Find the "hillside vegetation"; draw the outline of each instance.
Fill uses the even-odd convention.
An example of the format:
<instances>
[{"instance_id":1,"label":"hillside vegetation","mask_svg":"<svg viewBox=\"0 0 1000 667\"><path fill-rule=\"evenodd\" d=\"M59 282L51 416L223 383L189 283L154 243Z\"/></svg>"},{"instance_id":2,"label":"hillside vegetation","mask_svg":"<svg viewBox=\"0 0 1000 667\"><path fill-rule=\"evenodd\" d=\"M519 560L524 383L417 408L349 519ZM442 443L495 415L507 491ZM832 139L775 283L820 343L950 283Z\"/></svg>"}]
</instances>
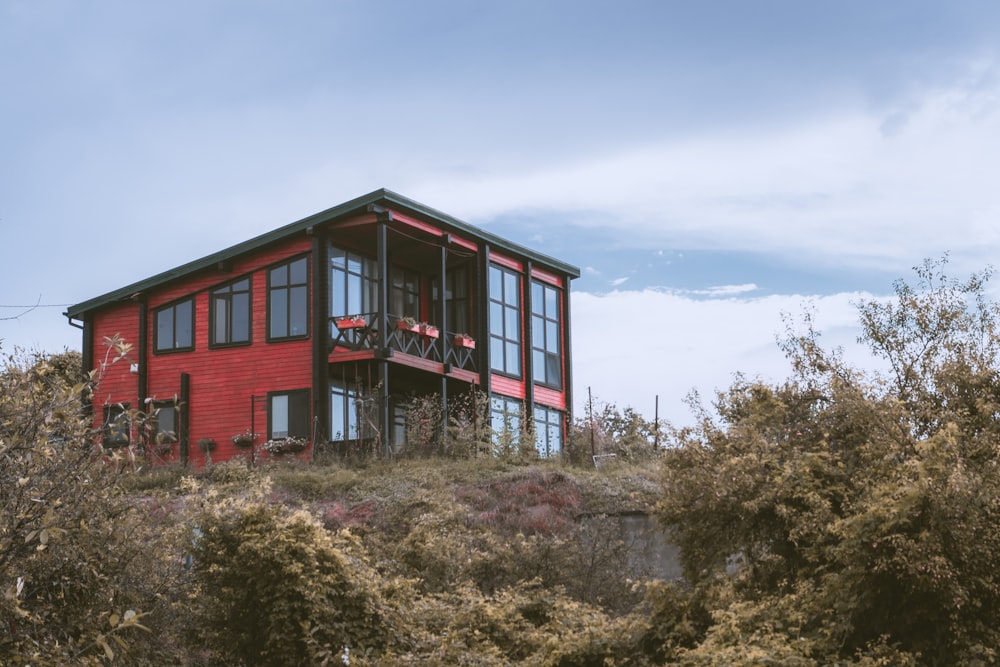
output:
<instances>
[{"instance_id":1,"label":"hillside vegetation","mask_svg":"<svg viewBox=\"0 0 1000 667\"><path fill-rule=\"evenodd\" d=\"M147 468L140 452L98 452L79 407L100 378L100 370L82 377L73 355L9 359L0 381L0 663L15 665L458 665L618 666L679 665L896 666L991 665L1000 661L1000 310L987 294L988 271L959 282L945 275L945 259L917 267L917 285L897 282L894 298L859 303L863 340L889 371L881 374L847 365L836 350L824 350L808 316L789 325L782 345L795 371L785 382L770 384L739 376L705 408L694 401L696 427L670 431L664 451L651 447L652 428L634 413L609 406L577 426L560 461L537 461L528 447L505 447L497 457L427 456L315 466L223 464L198 472ZM653 511L680 549L683 580L657 582L617 525L618 517ZM591 441L598 452L616 453L615 463L595 469L589 458Z\"/></svg>"}]
</instances>

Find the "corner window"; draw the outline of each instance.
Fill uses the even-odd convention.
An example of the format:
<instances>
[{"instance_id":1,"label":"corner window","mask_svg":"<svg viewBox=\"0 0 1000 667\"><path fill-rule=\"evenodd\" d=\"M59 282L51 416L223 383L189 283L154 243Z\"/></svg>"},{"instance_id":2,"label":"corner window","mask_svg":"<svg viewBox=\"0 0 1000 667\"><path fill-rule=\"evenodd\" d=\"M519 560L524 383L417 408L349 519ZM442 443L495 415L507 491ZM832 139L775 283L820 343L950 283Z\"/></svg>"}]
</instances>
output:
<instances>
[{"instance_id":1,"label":"corner window","mask_svg":"<svg viewBox=\"0 0 1000 667\"><path fill-rule=\"evenodd\" d=\"M295 390L297 391L271 393L268 397L268 439L276 440L290 437L309 438L310 434L310 419L309 390Z\"/></svg>"},{"instance_id":2,"label":"corner window","mask_svg":"<svg viewBox=\"0 0 1000 667\"><path fill-rule=\"evenodd\" d=\"M490 359L491 369L512 376L521 377L521 334L520 311L520 275L503 267L491 265L489 270L490 326Z\"/></svg>"},{"instance_id":3,"label":"corner window","mask_svg":"<svg viewBox=\"0 0 1000 667\"><path fill-rule=\"evenodd\" d=\"M496 396L491 399L491 428L494 445L499 452L506 453L516 451L520 446L523 433L522 418L522 403L516 399L500 396Z\"/></svg>"},{"instance_id":4,"label":"corner window","mask_svg":"<svg viewBox=\"0 0 1000 667\"><path fill-rule=\"evenodd\" d=\"M190 350L194 348L194 301L192 297L155 310L156 333L155 352L164 352Z\"/></svg>"},{"instance_id":5,"label":"corner window","mask_svg":"<svg viewBox=\"0 0 1000 667\"><path fill-rule=\"evenodd\" d=\"M210 302L210 341L213 346L219 346L250 343L251 303L251 284L249 278L245 278L211 291Z\"/></svg>"},{"instance_id":6,"label":"corner window","mask_svg":"<svg viewBox=\"0 0 1000 667\"><path fill-rule=\"evenodd\" d=\"M559 454L563 447L563 412L542 406L535 406L534 411L534 425L536 441L535 446L540 456L547 457Z\"/></svg>"},{"instance_id":7,"label":"corner window","mask_svg":"<svg viewBox=\"0 0 1000 667\"><path fill-rule=\"evenodd\" d=\"M308 335L308 259L303 257L268 270L268 339L303 338Z\"/></svg>"},{"instance_id":8,"label":"corner window","mask_svg":"<svg viewBox=\"0 0 1000 667\"><path fill-rule=\"evenodd\" d=\"M538 282L531 282L532 298L531 302L532 318L531 338L532 342L532 377L534 382L557 388L561 387L562 378L560 308L560 295L558 290L551 286Z\"/></svg>"},{"instance_id":9,"label":"corner window","mask_svg":"<svg viewBox=\"0 0 1000 667\"><path fill-rule=\"evenodd\" d=\"M102 431L103 446L107 448L124 447L130 444L131 423L127 404L104 405Z\"/></svg>"}]
</instances>

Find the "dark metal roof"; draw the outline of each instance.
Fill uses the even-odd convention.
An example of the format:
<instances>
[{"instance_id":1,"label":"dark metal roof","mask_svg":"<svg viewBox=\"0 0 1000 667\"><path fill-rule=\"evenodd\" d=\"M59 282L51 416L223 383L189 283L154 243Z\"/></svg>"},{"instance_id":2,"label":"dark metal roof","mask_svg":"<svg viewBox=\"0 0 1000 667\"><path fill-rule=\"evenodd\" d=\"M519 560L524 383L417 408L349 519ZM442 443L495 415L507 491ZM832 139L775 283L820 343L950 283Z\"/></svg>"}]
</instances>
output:
<instances>
[{"instance_id":1,"label":"dark metal roof","mask_svg":"<svg viewBox=\"0 0 1000 667\"><path fill-rule=\"evenodd\" d=\"M462 234L481 240L506 253L525 258L544 267L575 278L581 276L578 268L492 234L430 207L383 188L289 224L205 257L72 306L65 311L68 317L77 318L87 312L108 304L128 298L137 293L146 291L215 266L219 263L247 254L272 243L303 232L311 227L323 224L339 218L364 212L370 205L380 205L416 216L428 219Z\"/></svg>"}]
</instances>

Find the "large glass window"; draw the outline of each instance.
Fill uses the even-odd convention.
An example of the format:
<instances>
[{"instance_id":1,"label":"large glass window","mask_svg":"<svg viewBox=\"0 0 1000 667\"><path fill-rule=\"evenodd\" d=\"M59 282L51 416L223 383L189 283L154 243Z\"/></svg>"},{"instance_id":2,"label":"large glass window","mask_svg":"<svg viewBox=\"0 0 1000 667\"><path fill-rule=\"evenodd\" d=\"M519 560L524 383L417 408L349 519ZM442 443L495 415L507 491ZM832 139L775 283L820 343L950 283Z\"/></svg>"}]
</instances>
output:
<instances>
[{"instance_id":1,"label":"large glass window","mask_svg":"<svg viewBox=\"0 0 1000 667\"><path fill-rule=\"evenodd\" d=\"M245 278L213 290L210 303L211 310L210 319L211 323L210 340L213 345L224 345L250 343L251 300L250 285L250 278Z\"/></svg>"},{"instance_id":2,"label":"large glass window","mask_svg":"<svg viewBox=\"0 0 1000 667\"><path fill-rule=\"evenodd\" d=\"M542 406L535 406L534 411L534 425L536 441L535 446L540 456L547 457L559 454L563 447L563 412Z\"/></svg>"},{"instance_id":3,"label":"large glass window","mask_svg":"<svg viewBox=\"0 0 1000 667\"><path fill-rule=\"evenodd\" d=\"M489 325L490 335L490 360L492 369L512 376L521 376L520 275L503 267L491 265L489 271L490 321Z\"/></svg>"},{"instance_id":4,"label":"large glass window","mask_svg":"<svg viewBox=\"0 0 1000 667\"><path fill-rule=\"evenodd\" d=\"M310 417L309 390L295 390L296 391L270 393L268 397L268 439L281 439L292 437L309 439L310 433Z\"/></svg>"},{"instance_id":5,"label":"large glass window","mask_svg":"<svg viewBox=\"0 0 1000 667\"><path fill-rule=\"evenodd\" d=\"M470 319L470 306L468 269L461 267L447 271L445 285L445 295L447 319L448 332L472 334ZM441 322L441 301L439 277L435 276L433 286L434 311L437 323Z\"/></svg>"},{"instance_id":6,"label":"large glass window","mask_svg":"<svg viewBox=\"0 0 1000 667\"><path fill-rule=\"evenodd\" d=\"M194 298L189 298L158 309L155 313L156 326L155 351L160 352L191 350L194 346Z\"/></svg>"},{"instance_id":7,"label":"large glass window","mask_svg":"<svg viewBox=\"0 0 1000 667\"><path fill-rule=\"evenodd\" d=\"M398 317L411 317L417 319L421 318L420 305L420 277L418 272L393 265L390 270L389 313Z\"/></svg>"},{"instance_id":8,"label":"large glass window","mask_svg":"<svg viewBox=\"0 0 1000 667\"><path fill-rule=\"evenodd\" d=\"M532 298L531 302L532 318L532 377L535 382L557 388L561 387L562 370L561 361L560 293L555 287L538 282L531 282Z\"/></svg>"},{"instance_id":9,"label":"large glass window","mask_svg":"<svg viewBox=\"0 0 1000 667\"><path fill-rule=\"evenodd\" d=\"M308 261L306 256L271 269L268 273L268 335L270 339L304 337L308 335Z\"/></svg>"},{"instance_id":10,"label":"large glass window","mask_svg":"<svg viewBox=\"0 0 1000 667\"><path fill-rule=\"evenodd\" d=\"M359 428L358 392L345 383L338 381L331 381L331 441L353 440L358 438Z\"/></svg>"}]
</instances>

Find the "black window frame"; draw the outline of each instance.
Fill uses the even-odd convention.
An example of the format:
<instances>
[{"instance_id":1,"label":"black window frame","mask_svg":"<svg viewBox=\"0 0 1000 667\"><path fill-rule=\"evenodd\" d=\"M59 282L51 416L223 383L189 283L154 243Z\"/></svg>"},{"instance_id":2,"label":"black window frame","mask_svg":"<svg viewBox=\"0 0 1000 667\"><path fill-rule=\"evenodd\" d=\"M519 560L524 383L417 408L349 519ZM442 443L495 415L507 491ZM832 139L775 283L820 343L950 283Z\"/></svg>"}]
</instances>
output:
<instances>
[{"instance_id":1,"label":"black window frame","mask_svg":"<svg viewBox=\"0 0 1000 667\"><path fill-rule=\"evenodd\" d=\"M297 389L290 390L267 392L267 440L281 440L292 437L310 439L311 435L311 403L310 399L311 389ZM283 435L275 435L274 410L274 400L280 397L287 397L288 401L287 430ZM292 424L296 416L302 422Z\"/></svg>"},{"instance_id":2,"label":"black window frame","mask_svg":"<svg viewBox=\"0 0 1000 667\"><path fill-rule=\"evenodd\" d=\"M532 280L531 325L532 382L554 389L561 389L563 376L562 333L562 290L542 281ZM554 305L550 304L549 295L554 296Z\"/></svg>"},{"instance_id":3,"label":"black window frame","mask_svg":"<svg viewBox=\"0 0 1000 667\"><path fill-rule=\"evenodd\" d=\"M190 295L156 308L153 315L154 349L154 354L167 354L193 351L196 346L196 318L195 295ZM178 308L188 304L190 308L190 345L177 345L178 331ZM164 346L161 330L161 316L171 313L171 342L169 346Z\"/></svg>"},{"instance_id":4,"label":"black window frame","mask_svg":"<svg viewBox=\"0 0 1000 667\"><path fill-rule=\"evenodd\" d=\"M492 262L489 267L489 307L490 371L521 380L523 376L523 319L521 308L523 301L522 291L523 287L522 273ZM508 277L516 278L516 286L512 294L508 281ZM512 366L511 359L516 359L516 368ZM516 321L512 324L509 319L516 316Z\"/></svg>"},{"instance_id":5,"label":"black window frame","mask_svg":"<svg viewBox=\"0 0 1000 667\"><path fill-rule=\"evenodd\" d=\"M246 275L213 288L209 292L209 347L213 349L218 348L246 346L252 344L253 334L253 281L251 275ZM247 325L246 340L233 340L233 334L237 303L235 296L246 293L246 319ZM225 325L224 338L222 342L217 341L218 327L218 310L220 301L225 305ZM237 285L246 282L246 289L236 290Z\"/></svg>"},{"instance_id":6,"label":"black window frame","mask_svg":"<svg viewBox=\"0 0 1000 667\"><path fill-rule=\"evenodd\" d=\"M277 342L308 339L310 334L310 264L308 255L301 255L270 266L266 269L267 281L267 333L266 338L268 342ZM302 300L304 311L303 333L291 334L293 320L292 316L293 302L292 295L294 290L304 289L304 296ZM284 319L285 334L274 335L276 296L279 292L285 293L285 311L282 315ZM299 262L305 262L304 282L292 282L292 266ZM274 281L275 271L285 270L285 283L276 285Z\"/></svg>"}]
</instances>

